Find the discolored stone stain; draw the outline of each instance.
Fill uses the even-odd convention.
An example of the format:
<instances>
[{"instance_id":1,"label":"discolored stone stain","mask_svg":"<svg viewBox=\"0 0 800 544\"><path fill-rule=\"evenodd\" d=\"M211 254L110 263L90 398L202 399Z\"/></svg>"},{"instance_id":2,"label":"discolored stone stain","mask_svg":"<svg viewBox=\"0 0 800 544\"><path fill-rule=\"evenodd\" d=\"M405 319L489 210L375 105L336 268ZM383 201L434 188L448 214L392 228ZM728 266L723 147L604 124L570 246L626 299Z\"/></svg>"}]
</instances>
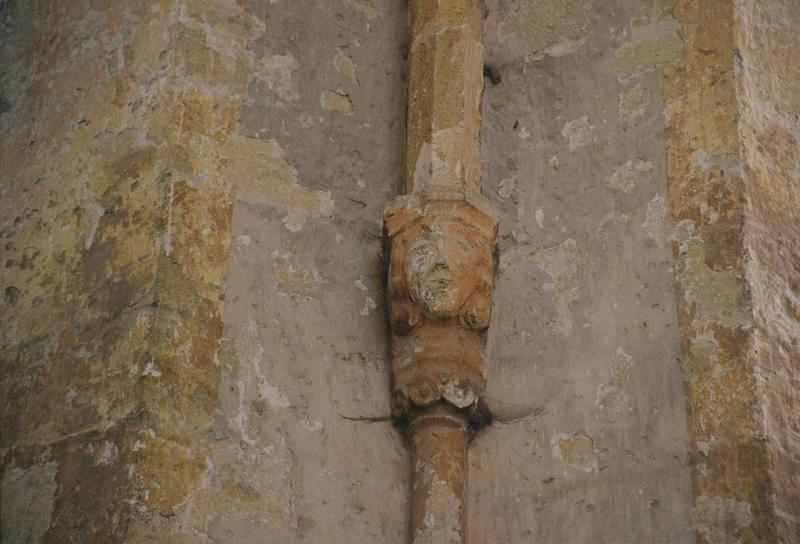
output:
<instances>
[{"instance_id":1,"label":"discolored stone stain","mask_svg":"<svg viewBox=\"0 0 800 544\"><path fill-rule=\"evenodd\" d=\"M653 163L650 161L646 161L639 159L627 161L627 162L621 166L611 175L606 178L606 183L609 188L626 193L632 192L640 180L646 176L653 168Z\"/></svg>"},{"instance_id":2,"label":"discolored stone stain","mask_svg":"<svg viewBox=\"0 0 800 544\"><path fill-rule=\"evenodd\" d=\"M551 440L553 457L562 461L574 467L589 473L597 472L599 469L599 462L598 455L595 449L594 442L592 438L584 433L580 432L567 435L565 434L555 434Z\"/></svg>"},{"instance_id":3,"label":"discolored stone stain","mask_svg":"<svg viewBox=\"0 0 800 544\"><path fill-rule=\"evenodd\" d=\"M642 225L642 229L646 232L651 244L657 246L661 246L667 243L671 238L673 230L673 226L667 216L666 202L663 196L657 195L648 202L645 222Z\"/></svg>"},{"instance_id":4,"label":"discolored stone stain","mask_svg":"<svg viewBox=\"0 0 800 544\"><path fill-rule=\"evenodd\" d=\"M623 80L673 61L677 58L684 49L685 45L678 32L681 27L681 23L673 18L672 13L676 0L646 1L641 13L632 21L630 38L616 51L616 69Z\"/></svg>"},{"instance_id":5,"label":"discolored stone stain","mask_svg":"<svg viewBox=\"0 0 800 544\"><path fill-rule=\"evenodd\" d=\"M594 0L567 0L559 2L551 2L543 0L516 0L507 7L496 0L490 0L487 4L489 16L487 24L490 40L497 38L499 43L511 48L517 55L537 59L545 55L560 56L571 53L579 48L585 42L594 4Z\"/></svg>"},{"instance_id":6,"label":"discolored stone stain","mask_svg":"<svg viewBox=\"0 0 800 544\"><path fill-rule=\"evenodd\" d=\"M326 90L321 96L320 101L322 108L329 111L346 115L351 115L353 111L353 104L348 94L338 90Z\"/></svg>"},{"instance_id":7,"label":"discolored stone stain","mask_svg":"<svg viewBox=\"0 0 800 544\"><path fill-rule=\"evenodd\" d=\"M699 542L775 541L773 515L770 510L770 476L754 368L753 303L746 279L746 256L744 228L745 204L741 168L736 159L739 143L734 73L733 3L721 1L700 4L679 0L671 11L682 35L688 37L685 50L678 50L671 18L661 19L653 44L665 40L662 51L677 56L664 68L668 183L667 210L678 225L673 236L679 324L683 351L682 365L688 393L690 422L695 443L690 455L693 484L693 524ZM647 62L634 60L633 49L619 56L622 72L634 73L663 58L645 54Z\"/></svg>"},{"instance_id":8,"label":"discolored stone stain","mask_svg":"<svg viewBox=\"0 0 800 544\"><path fill-rule=\"evenodd\" d=\"M341 51L338 51L334 58L334 65L338 72L351 84L358 85L358 79L356 66L352 58L348 55Z\"/></svg>"},{"instance_id":9,"label":"discolored stone stain","mask_svg":"<svg viewBox=\"0 0 800 544\"><path fill-rule=\"evenodd\" d=\"M236 135L229 138L220 150L221 160L221 174L234 185L237 199L253 203L267 204L278 207L286 211L283 221L286 228L292 231L298 231L307 220L317 217L330 215L333 209L333 204L329 192L321 191L314 192L303 187L298 183L297 170L286 160L284 151L275 140L268 141Z\"/></svg>"},{"instance_id":10,"label":"discolored stone stain","mask_svg":"<svg viewBox=\"0 0 800 544\"><path fill-rule=\"evenodd\" d=\"M255 72L256 78L266 83L269 89L273 92L280 98L287 101L297 100L299 97L299 91L292 75L298 68L297 60L291 55L273 55L264 57L262 59L255 61Z\"/></svg>"},{"instance_id":11,"label":"discolored stone stain","mask_svg":"<svg viewBox=\"0 0 800 544\"><path fill-rule=\"evenodd\" d=\"M574 320L570 304L578 299L580 295L579 288L587 266L587 256L577 245L575 239L568 239L557 246L549 248L539 248L530 257L531 262L549 275L553 282L545 285L545 289L552 293L556 316L553 321L545 324L545 328L552 334L567 336L572 331Z\"/></svg>"},{"instance_id":12,"label":"discolored stone stain","mask_svg":"<svg viewBox=\"0 0 800 544\"><path fill-rule=\"evenodd\" d=\"M635 119L642 116L645 112L652 99L652 91L648 88L641 85L641 83L636 83L634 86L624 91L619 94L619 109L620 115L624 121L631 122Z\"/></svg>"},{"instance_id":13,"label":"discolored stone stain","mask_svg":"<svg viewBox=\"0 0 800 544\"><path fill-rule=\"evenodd\" d=\"M593 141L593 133L594 128L589 122L588 115L565 123L561 132L562 136L569 141L570 151L574 151L581 147L588 145Z\"/></svg>"},{"instance_id":14,"label":"discolored stone stain","mask_svg":"<svg viewBox=\"0 0 800 544\"><path fill-rule=\"evenodd\" d=\"M630 408L630 395L631 379L630 375L634 365L632 357L626 353L619 347L610 366L608 380L601 383L596 392L596 400L595 405L602 410L608 410L615 414L625 411Z\"/></svg>"},{"instance_id":15,"label":"discolored stone stain","mask_svg":"<svg viewBox=\"0 0 800 544\"><path fill-rule=\"evenodd\" d=\"M277 289L289 296L295 298L313 298L318 296L320 287L323 281L316 270L301 266L295 262L295 260L291 254L277 254L273 254L272 277Z\"/></svg>"},{"instance_id":16,"label":"discolored stone stain","mask_svg":"<svg viewBox=\"0 0 800 544\"><path fill-rule=\"evenodd\" d=\"M56 488L55 478L58 468L57 462L51 461L23 469L19 467L5 467L0 485L0 519L4 520L0 528L0 540L12 544L28 542L39 542L50 525Z\"/></svg>"},{"instance_id":17,"label":"discolored stone stain","mask_svg":"<svg viewBox=\"0 0 800 544\"><path fill-rule=\"evenodd\" d=\"M379 16L381 12L379 10L376 6L374 0L340 0L344 5L353 10L354 10L370 20L374 19Z\"/></svg>"}]
</instances>

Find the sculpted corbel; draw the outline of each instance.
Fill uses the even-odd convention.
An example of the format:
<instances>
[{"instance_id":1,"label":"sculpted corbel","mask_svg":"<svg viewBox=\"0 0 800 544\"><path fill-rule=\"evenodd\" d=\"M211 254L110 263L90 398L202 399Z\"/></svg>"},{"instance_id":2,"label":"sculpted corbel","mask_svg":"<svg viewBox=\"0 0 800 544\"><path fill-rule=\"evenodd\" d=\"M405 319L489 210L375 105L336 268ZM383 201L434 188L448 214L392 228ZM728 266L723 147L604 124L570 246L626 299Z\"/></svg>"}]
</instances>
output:
<instances>
[{"instance_id":1,"label":"sculpted corbel","mask_svg":"<svg viewBox=\"0 0 800 544\"><path fill-rule=\"evenodd\" d=\"M388 282L389 315L392 338L394 391L395 405L402 419L416 411L443 402L473 412L478 418L486 382L485 342L490 319L496 233L496 222L492 217L465 200L421 200L404 196L387 211L385 225L390 255Z\"/></svg>"}]
</instances>

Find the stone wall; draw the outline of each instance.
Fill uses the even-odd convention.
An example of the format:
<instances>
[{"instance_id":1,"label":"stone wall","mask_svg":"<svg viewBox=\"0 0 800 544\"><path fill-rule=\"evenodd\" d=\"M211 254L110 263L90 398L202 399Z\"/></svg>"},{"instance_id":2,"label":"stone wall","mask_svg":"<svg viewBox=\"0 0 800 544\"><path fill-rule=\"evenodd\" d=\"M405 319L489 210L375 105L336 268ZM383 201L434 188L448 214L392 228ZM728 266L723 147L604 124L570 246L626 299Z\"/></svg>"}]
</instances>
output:
<instances>
[{"instance_id":1,"label":"stone wall","mask_svg":"<svg viewBox=\"0 0 800 544\"><path fill-rule=\"evenodd\" d=\"M692 437L690 462L693 478L693 501L692 520L701 542L750 541L771 534L769 472L758 405L758 393L752 353L753 332L752 303L746 275L746 253L744 242L745 193L740 158L734 66L733 4L727 0L707 2L677 2L673 12L680 23L680 32L687 37L687 47L665 72L665 99L668 109L666 136L669 191L669 211L677 226L672 242L676 260L675 274L682 349L681 367L686 381Z\"/></svg>"},{"instance_id":2,"label":"stone wall","mask_svg":"<svg viewBox=\"0 0 800 544\"><path fill-rule=\"evenodd\" d=\"M0 445L2 542L405 542L407 527L408 450L391 422L382 222L383 206L402 191L405 131L406 9L398 0L79 0L68 2L0 0L0 290ZM471 542L684 542L797 541L797 348L800 289L797 206L797 8L791 0L486 0L484 39L487 63L481 136L484 192L501 214L498 266L489 343L489 402L496 421L475 438L470 450L469 529Z\"/></svg>"},{"instance_id":3,"label":"stone wall","mask_svg":"<svg viewBox=\"0 0 800 544\"><path fill-rule=\"evenodd\" d=\"M778 0L768 2L736 1L735 34L738 56L738 90L740 105L739 127L747 209L745 237L749 260L747 277L751 288L754 323L753 353L764 429L764 441L769 461L776 539L785 542L800 542L800 160L800 63L800 4L789 0Z\"/></svg>"},{"instance_id":4,"label":"stone wall","mask_svg":"<svg viewBox=\"0 0 800 544\"><path fill-rule=\"evenodd\" d=\"M115 2L2 2L2 56L0 212L2 216L2 287L5 301L0 306L1 382L2 534L3 542L58 542L119 541L125 536L139 493L129 472L138 464L136 446L146 416L141 394L143 376L153 372L148 346L158 311L153 305L158 290L157 273L162 252L159 236L168 195L163 154L164 135L172 131L164 91L169 75L168 47L173 16L168 2L127 2L124 10Z\"/></svg>"}]
</instances>

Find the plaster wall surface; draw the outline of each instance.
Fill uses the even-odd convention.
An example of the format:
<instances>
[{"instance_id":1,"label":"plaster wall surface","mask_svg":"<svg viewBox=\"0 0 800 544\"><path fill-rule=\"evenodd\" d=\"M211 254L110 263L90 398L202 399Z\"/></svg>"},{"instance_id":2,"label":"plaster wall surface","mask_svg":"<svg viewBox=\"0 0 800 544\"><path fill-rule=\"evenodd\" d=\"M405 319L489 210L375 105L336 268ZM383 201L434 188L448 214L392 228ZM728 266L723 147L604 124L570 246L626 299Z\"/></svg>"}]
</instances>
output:
<instances>
[{"instance_id":1,"label":"plaster wall surface","mask_svg":"<svg viewBox=\"0 0 800 544\"><path fill-rule=\"evenodd\" d=\"M689 527L690 480L687 465L687 433L672 273L671 242L673 226L666 216L664 136L665 111L662 99L662 68L682 47L668 2L513 2L489 1L487 63L502 75L502 82L485 86L483 130L484 191L500 211L499 265L488 354L490 375L487 395L497 421L477 438L471 450L470 499L471 537L478 542L685 542L693 539Z\"/></svg>"},{"instance_id":2,"label":"plaster wall surface","mask_svg":"<svg viewBox=\"0 0 800 544\"><path fill-rule=\"evenodd\" d=\"M52 13L43 1L29 11L1 2L4 27L33 40L5 41L0 119L3 123L3 362L3 438L3 512L18 512L14 495L34 508L2 534L11 541L246 542L405 542L407 526L408 451L389 419L389 374L381 223L384 205L402 191L405 126L406 7L397 0L192 0L125 4L88 0ZM489 402L497 420L476 438L470 450L469 514L471 542L691 542L688 444L671 255L673 227L667 214L662 69L685 47L669 0L486 0L485 44L494 81L485 80L482 139L484 192L500 212L499 266L489 344ZM41 110L53 115L16 124ZM102 494L87 482L106 481Z\"/></svg>"},{"instance_id":3,"label":"plaster wall surface","mask_svg":"<svg viewBox=\"0 0 800 544\"><path fill-rule=\"evenodd\" d=\"M573 20L544 46L528 43L513 24L549 26L526 3L487 2L487 61L503 80L485 85L483 131L484 191L501 212L499 267L489 348L489 402L498 420L478 436L470 450L469 517L473 542L690 541L686 419L680 370L666 198L660 65L670 59L645 48L642 60L629 51L638 35L632 20L671 29L667 8L632 1L541 3L545 13L561 23L566 8ZM252 86L241 117L241 133L281 147L302 188L327 194L331 212L294 225L287 210L271 203L235 198L224 332L231 356L223 364L222 406L230 428L213 466L240 473L270 471L250 484L253 493L275 506L266 520L236 507L214 515L211 530L214 538L257 538L399 542L405 541L408 456L400 436L389 422L387 346L380 225L383 206L401 191L403 153L405 9L396 2L303 2L266 4L253 11L270 30L255 48L256 54L290 56L292 94L283 97L263 84ZM663 30L668 47L677 48L678 36Z\"/></svg>"}]
</instances>

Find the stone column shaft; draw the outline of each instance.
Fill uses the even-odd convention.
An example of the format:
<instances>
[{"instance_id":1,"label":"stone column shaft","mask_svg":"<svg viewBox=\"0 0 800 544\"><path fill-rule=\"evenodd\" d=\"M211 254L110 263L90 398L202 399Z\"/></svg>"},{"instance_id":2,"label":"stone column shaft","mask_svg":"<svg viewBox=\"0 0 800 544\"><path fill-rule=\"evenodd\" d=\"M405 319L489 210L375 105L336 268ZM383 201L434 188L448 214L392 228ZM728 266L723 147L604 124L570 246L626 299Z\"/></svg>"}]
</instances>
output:
<instances>
[{"instance_id":1,"label":"stone column shaft","mask_svg":"<svg viewBox=\"0 0 800 544\"><path fill-rule=\"evenodd\" d=\"M393 394L396 419L404 426L412 453L410 540L413 544L465 544L465 498L468 437L490 417L481 398L486 386L485 342L490 319L497 223L488 204L480 194L480 108L483 85L482 0L411 0L409 6L411 45L409 60L405 194L386 209L384 233L390 253L388 302L392 341Z\"/></svg>"},{"instance_id":2,"label":"stone column shaft","mask_svg":"<svg viewBox=\"0 0 800 544\"><path fill-rule=\"evenodd\" d=\"M480 161L479 138L481 112L480 107L483 85L482 8L480 0L411 0L409 18L411 38L408 83L407 144L405 193L431 199L463 197L467 193L480 194Z\"/></svg>"},{"instance_id":3,"label":"stone column shaft","mask_svg":"<svg viewBox=\"0 0 800 544\"><path fill-rule=\"evenodd\" d=\"M469 433L464 416L451 409L440 408L416 419L407 430L412 454L411 529L410 539L413 544L460 544L466 542L466 514L465 493L467 470L467 448Z\"/></svg>"}]
</instances>

